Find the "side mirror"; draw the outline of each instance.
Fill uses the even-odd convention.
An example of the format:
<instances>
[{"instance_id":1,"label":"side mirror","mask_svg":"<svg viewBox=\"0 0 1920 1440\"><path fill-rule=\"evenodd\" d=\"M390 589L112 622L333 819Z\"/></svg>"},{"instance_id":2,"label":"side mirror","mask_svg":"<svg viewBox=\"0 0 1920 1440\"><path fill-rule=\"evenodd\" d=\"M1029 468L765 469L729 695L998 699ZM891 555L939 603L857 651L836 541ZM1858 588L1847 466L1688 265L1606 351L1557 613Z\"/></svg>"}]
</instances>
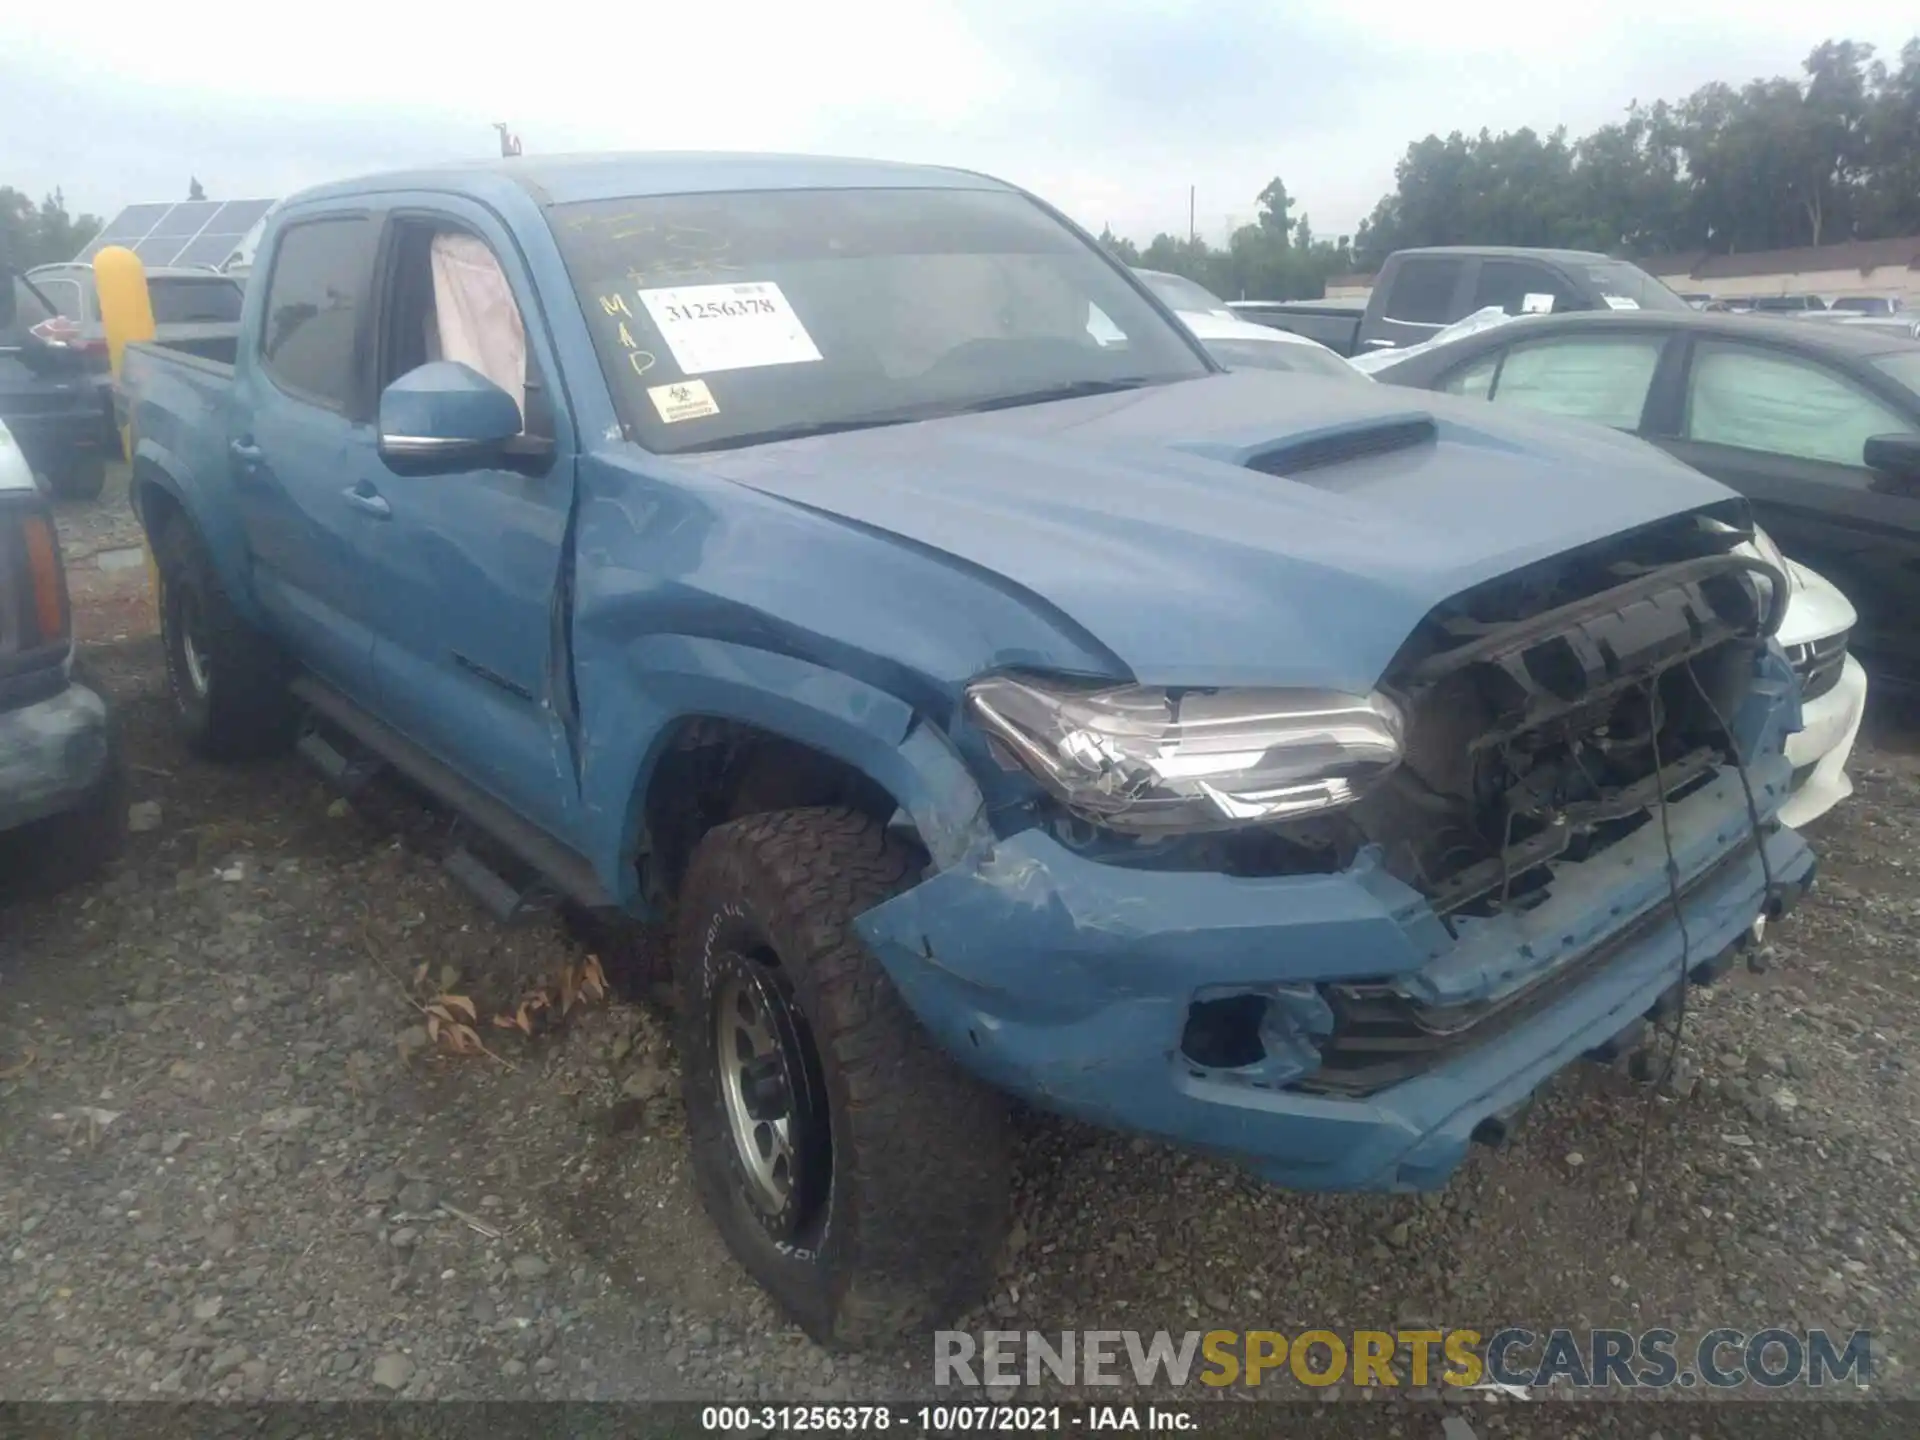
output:
<instances>
[{"instance_id":1,"label":"side mirror","mask_svg":"<svg viewBox=\"0 0 1920 1440\"><path fill-rule=\"evenodd\" d=\"M378 424L380 455L398 473L425 474L503 464L523 426L519 406L503 389L462 363L437 360L418 367L390 383L380 397Z\"/></svg>"},{"instance_id":2,"label":"side mirror","mask_svg":"<svg viewBox=\"0 0 1920 1440\"><path fill-rule=\"evenodd\" d=\"M1920 434L1896 433L1870 437L1864 442L1863 463L1870 469L1904 486L1920 486Z\"/></svg>"}]
</instances>

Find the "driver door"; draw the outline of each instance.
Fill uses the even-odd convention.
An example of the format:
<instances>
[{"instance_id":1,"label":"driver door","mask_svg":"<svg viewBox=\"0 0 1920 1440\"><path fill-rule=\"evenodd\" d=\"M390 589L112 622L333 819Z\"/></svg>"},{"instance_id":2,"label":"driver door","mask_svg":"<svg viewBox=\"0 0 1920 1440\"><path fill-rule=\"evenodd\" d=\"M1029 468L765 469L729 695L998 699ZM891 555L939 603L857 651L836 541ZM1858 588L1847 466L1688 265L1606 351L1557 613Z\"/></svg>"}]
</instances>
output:
<instances>
[{"instance_id":1,"label":"driver door","mask_svg":"<svg viewBox=\"0 0 1920 1440\"><path fill-rule=\"evenodd\" d=\"M486 209L434 195L415 207L400 199L391 213L378 276L380 326L375 348L379 389L430 359L456 359L492 379L520 401L527 430L557 440L550 458L535 468L478 468L431 474L397 475L373 448L359 456L353 485L377 520L373 545L379 572L373 669L382 713L411 739L519 813L564 838L577 809L576 773L564 717L571 713L565 599L558 593L573 493L574 453L564 406L546 384L556 370L519 250Z\"/></svg>"}]
</instances>

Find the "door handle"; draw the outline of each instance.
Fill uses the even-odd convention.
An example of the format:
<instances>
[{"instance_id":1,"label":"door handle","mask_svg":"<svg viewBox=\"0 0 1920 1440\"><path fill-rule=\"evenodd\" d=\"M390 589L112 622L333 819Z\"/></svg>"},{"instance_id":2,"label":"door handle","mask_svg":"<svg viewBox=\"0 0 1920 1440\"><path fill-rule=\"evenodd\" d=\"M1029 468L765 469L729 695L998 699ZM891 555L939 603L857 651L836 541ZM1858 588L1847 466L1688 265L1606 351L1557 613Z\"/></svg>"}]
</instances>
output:
<instances>
[{"instance_id":1,"label":"door handle","mask_svg":"<svg viewBox=\"0 0 1920 1440\"><path fill-rule=\"evenodd\" d=\"M389 519L391 514L391 509L387 501L363 481L361 484L348 488L342 492L345 499L357 508L378 519Z\"/></svg>"},{"instance_id":2,"label":"door handle","mask_svg":"<svg viewBox=\"0 0 1920 1440\"><path fill-rule=\"evenodd\" d=\"M1371 338L1362 342L1364 346L1371 348L1396 347L1397 342L1387 338Z\"/></svg>"},{"instance_id":3,"label":"door handle","mask_svg":"<svg viewBox=\"0 0 1920 1440\"><path fill-rule=\"evenodd\" d=\"M257 463L262 459L263 453L260 448L249 440L235 439L230 442L230 454L237 460L245 464Z\"/></svg>"}]
</instances>

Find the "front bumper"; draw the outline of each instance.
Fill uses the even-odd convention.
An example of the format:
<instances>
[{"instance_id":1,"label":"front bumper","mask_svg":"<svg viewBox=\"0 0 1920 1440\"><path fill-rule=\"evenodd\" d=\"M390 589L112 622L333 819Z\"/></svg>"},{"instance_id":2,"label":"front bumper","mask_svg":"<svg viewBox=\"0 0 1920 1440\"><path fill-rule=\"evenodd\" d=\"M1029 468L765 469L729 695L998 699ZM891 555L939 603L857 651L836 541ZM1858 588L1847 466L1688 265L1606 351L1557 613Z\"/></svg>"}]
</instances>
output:
<instances>
[{"instance_id":1,"label":"front bumper","mask_svg":"<svg viewBox=\"0 0 1920 1440\"><path fill-rule=\"evenodd\" d=\"M1866 672L1850 654L1844 661L1841 679L1828 692L1802 704L1803 729L1787 738L1786 755L1793 768L1792 791L1778 814L1782 823L1797 828L1816 819L1854 791L1846 769L1865 710L1868 685Z\"/></svg>"},{"instance_id":2,"label":"front bumper","mask_svg":"<svg viewBox=\"0 0 1920 1440\"><path fill-rule=\"evenodd\" d=\"M45 699L0 713L0 832L78 808L111 779L112 749L107 706L98 693L76 682Z\"/></svg>"},{"instance_id":3,"label":"front bumper","mask_svg":"<svg viewBox=\"0 0 1920 1440\"><path fill-rule=\"evenodd\" d=\"M1683 974L1709 980L1769 902L1763 875L1770 867L1778 914L1810 883L1815 860L1798 835L1771 822L1786 793L1790 768L1782 743L1797 721L1797 685L1776 654L1737 719L1765 840L1762 867L1738 776L1730 768L1668 809L1686 933L1672 923L1661 827L1649 824L1585 861L1558 867L1549 900L1532 910L1473 920L1456 914L1451 936L1419 894L1386 873L1369 853L1344 873L1249 879L1124 868L1081 859L1039 830L1025 831L864 914L857 926L916 1015L959 1061L992 1083L1043 1107L1222 1155L1295 1189L1418 1190L1443 1184L1482 1123L1505 1116L1559 1069L1632 1029L1640 1017L1669 1001ZM1434 1013L1480 1006L1495 1014L1417 1074L1361 1096L1310 1091L1329 1036L1313 1029L1327 989L1343 983L1389 986ZM1197 1063L1186 1039L1196 1003L1247 994L1265 1005L1259 1057L1227 1068Z\"/></svg>"}]
</instances>

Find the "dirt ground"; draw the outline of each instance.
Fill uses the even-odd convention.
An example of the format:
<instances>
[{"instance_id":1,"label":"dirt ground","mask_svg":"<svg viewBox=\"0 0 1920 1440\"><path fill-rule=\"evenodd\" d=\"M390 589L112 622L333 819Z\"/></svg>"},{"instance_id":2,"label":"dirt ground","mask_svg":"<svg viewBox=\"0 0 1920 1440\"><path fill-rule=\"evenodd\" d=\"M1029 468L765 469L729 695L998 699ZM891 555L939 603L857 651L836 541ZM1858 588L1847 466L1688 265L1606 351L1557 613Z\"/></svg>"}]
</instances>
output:
<instances>
[{"instance_id":1,"label":"dirt ground","mask_svg":"<svg viewBox=\"0 0 1920 1440\"><path fill-rule=\"evenodd\" d=\"M139 540L120 495L61 515L89 659L122 713L136 832L108 874L70 893L0 901L0 1398L865 1398L929 1393L931 1341L908 1336L895 1356L831 1357L770 1311L699 1212L683 1151L674 1062L657 1012L626 998L578 1009L558 1031L532 1039L487 1023L527 988L588 954L587 942L553 917L505 930L484 917L434 862L437 822L397 795L348 807L294 759L226 770L191 760L174 741L143 571L114 556ZM1022 1118L1018 1215L998 1294L972 1325L1041 1330L1551 1325L1873 1329L1876 1394L1917 1395L1911 1337L1920 1314L1920 1087L1913 1036L1920 1021L1920 739L1878 715L1852 766L1859 793L1812 831L1823 864L1821 888L1769 937L1768 968L1695 993L1678 1092L1653 1103L1618 1070L1579 1066L1550 1087L1506 1149L1478 1152L1444 1192L1426 1198L1284 1194L1212 1161L1046 1118ZM442 991L472 997L488 1053L456 1058L427 1043L420 1002ZM1629 1240L1641 1121L1650 1112L1648 1229Z\"/></svg>"}]
</instances>

